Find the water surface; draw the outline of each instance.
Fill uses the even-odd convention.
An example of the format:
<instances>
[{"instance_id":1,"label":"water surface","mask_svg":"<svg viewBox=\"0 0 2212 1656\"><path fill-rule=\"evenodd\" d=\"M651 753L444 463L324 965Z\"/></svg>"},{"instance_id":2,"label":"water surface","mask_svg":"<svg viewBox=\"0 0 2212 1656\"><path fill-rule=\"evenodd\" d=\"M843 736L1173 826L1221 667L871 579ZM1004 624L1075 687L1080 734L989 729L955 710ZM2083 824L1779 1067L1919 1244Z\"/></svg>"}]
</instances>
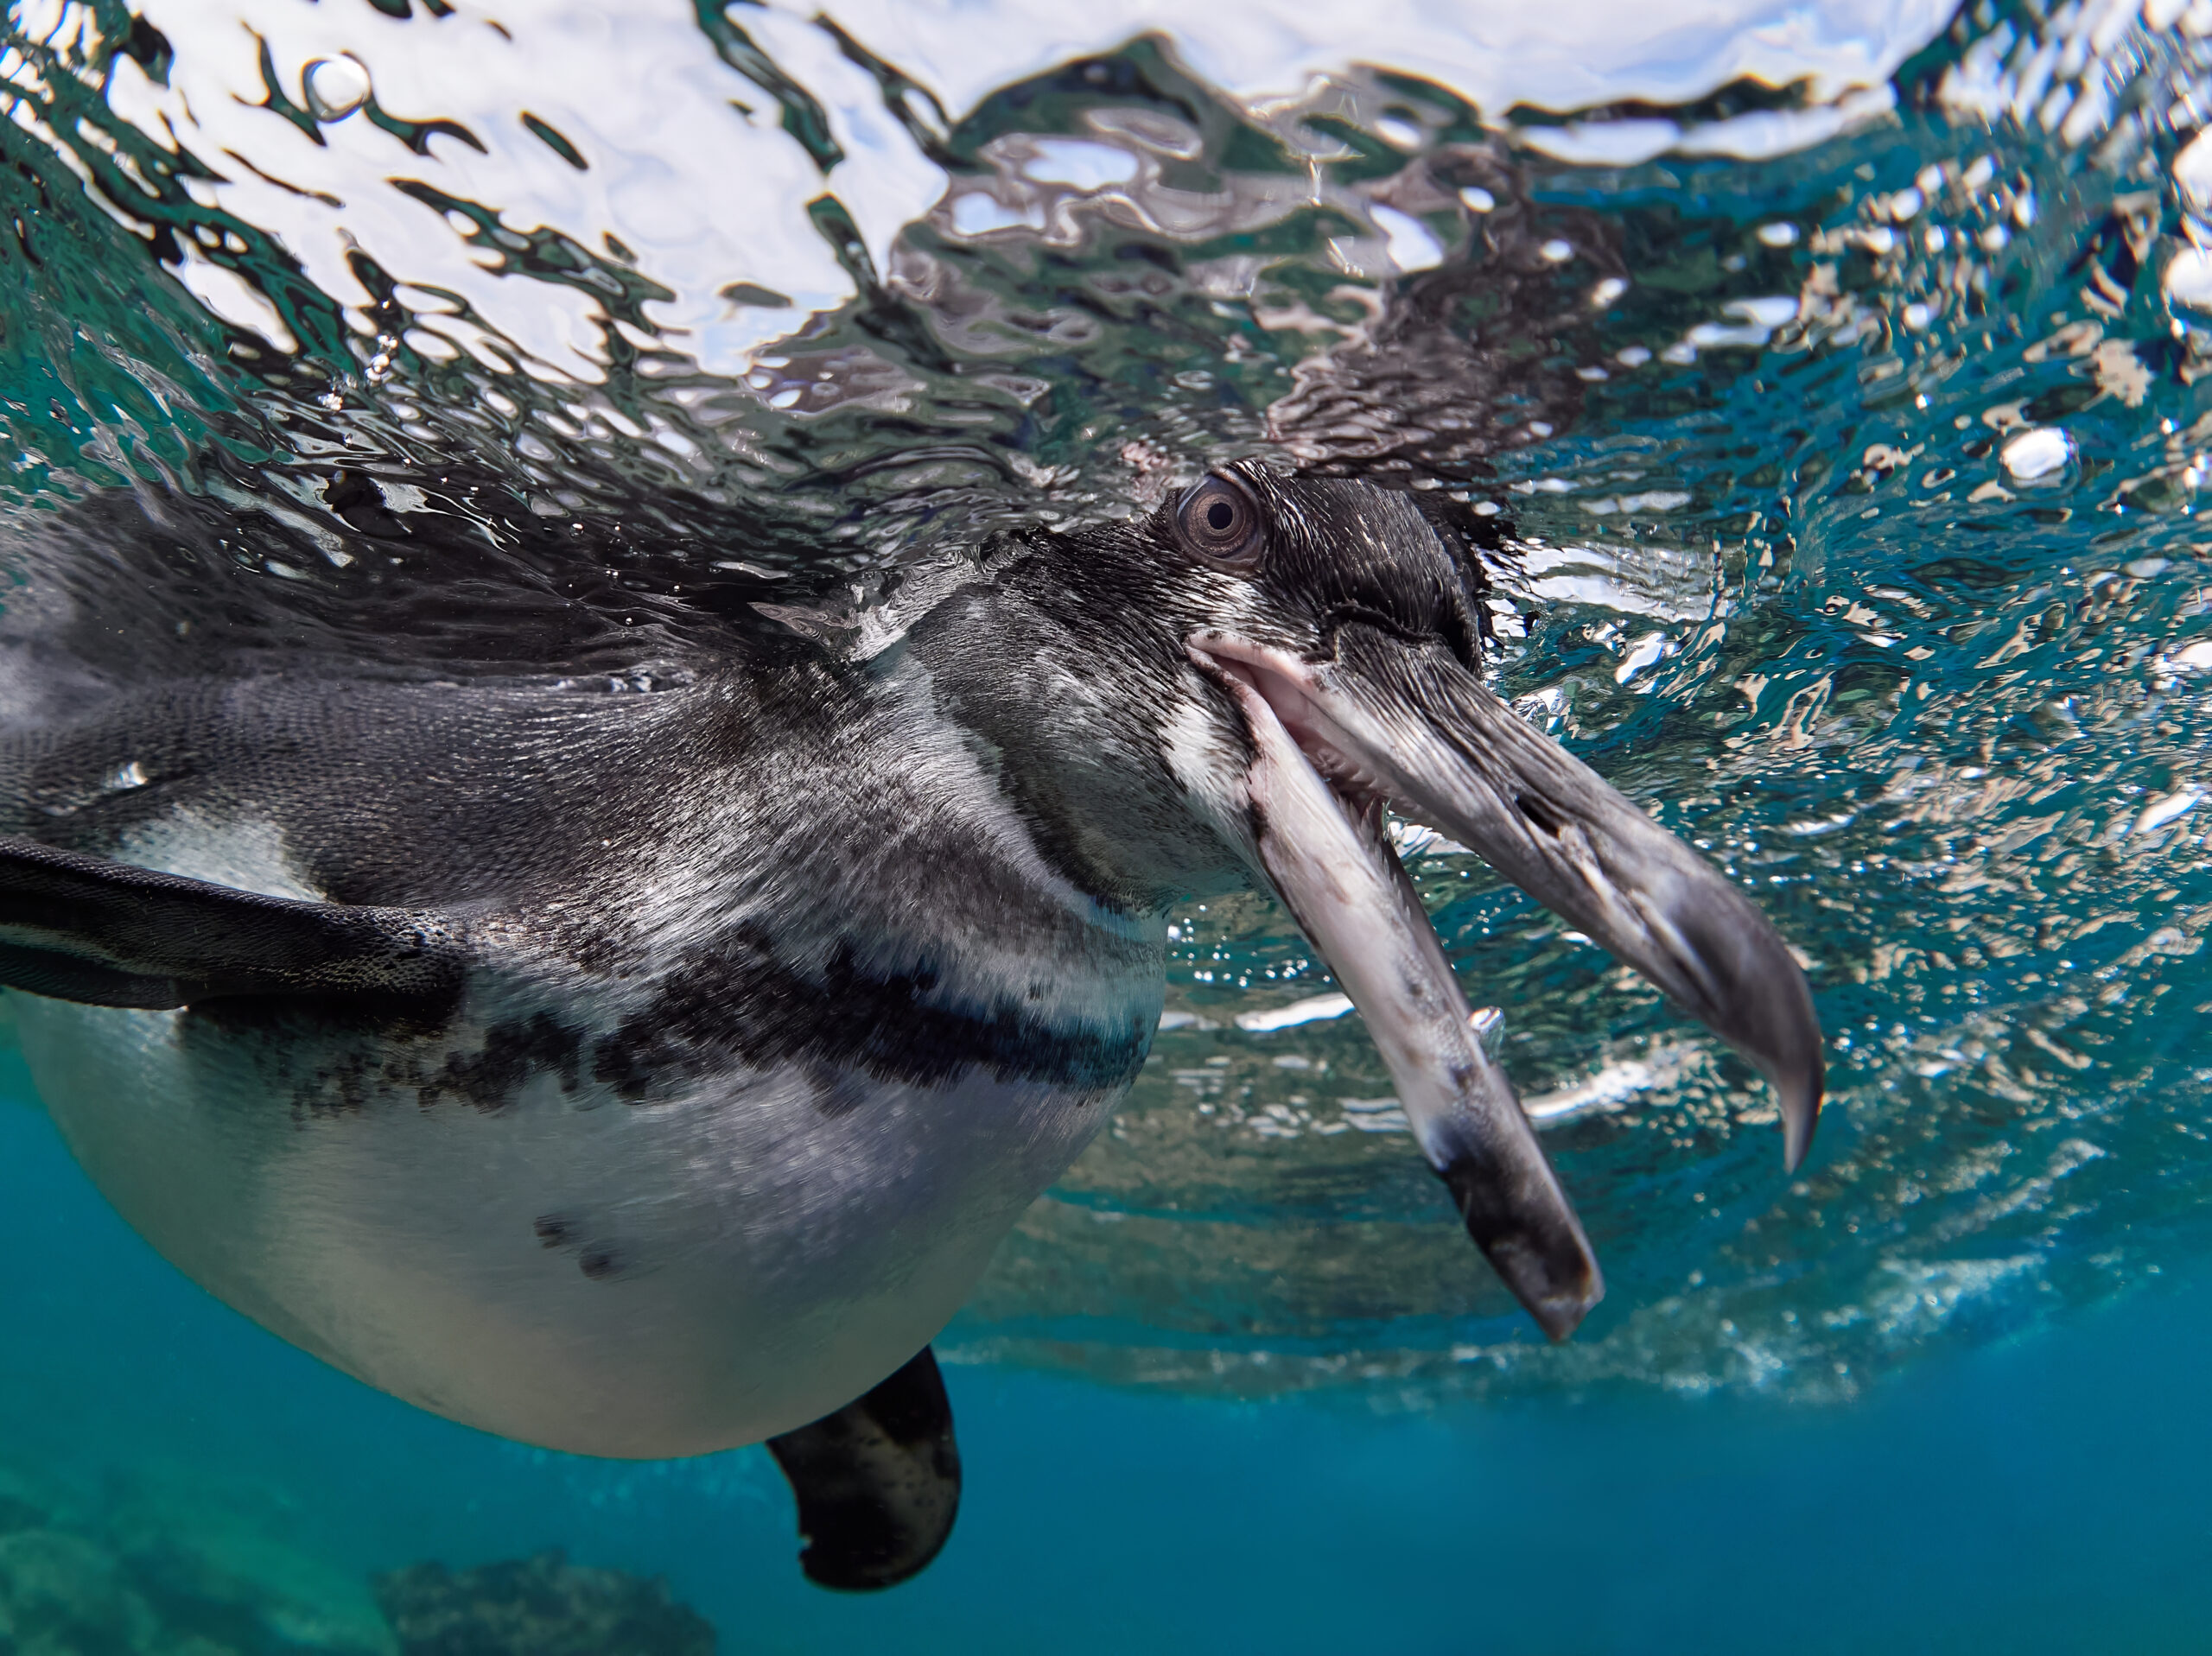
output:
<instances>
[{"instance_id":1,"label":"water surface","mask_svg":"<svg viewBox=\"0 0 2212 1656\"><path fill-rule=\"evenodd\" d=\"M1733 1649L1781 1627L1816 1647L2180 1649L2203 1623L2203 1528L2185 1501L2207 1464L2186 1382L2205 1352L2208 1220L2207 542L2193 527L2212 445L2212 150L2192 146L2212 102L2203 5L1579 7L1306 15L994 5L599 9L257 0L255 4L19 5L10 12L0 378L8 533L39 536L137 490L173 517L177 602L201 624L435 654L442 617L505 605L523 649L646 694L671 638L768 626L839 638L909 571L1012 523L1131 514L1219 459L1262 452L1440 492L1492 567L1497 678L1520 707L1751 889L1804 956L1831 1040L1831 1101L1812 1161L1792 1180L1757 1077L1602 955L1446 842L1403 841L1473 999L1504 1009L1503 1051L1606 1264L1611 1295L1568 1347L1544 1347L1485 1273L1414 1152L1377 1056L1281 911L1254 897L1179 914L1167 1028L1115 1125L1022 1224L949 1336L972 1494L953 1552L881 1608L808 1596L788 1566L784 1500L758 1454L645 1470L539 1457L409 1413L291 1355L175 1280L101 1209L31 1112L9 1115L12 1202L37 1266L21 1291L8 1452L38 1476L154 1488L281 1532L346 1582L416 1557L511 1557L549 1543L673 1579L740 1649L909 1636L969 1650L1155 1640L1294 1648Z\"/></svg>"}]
</instances>

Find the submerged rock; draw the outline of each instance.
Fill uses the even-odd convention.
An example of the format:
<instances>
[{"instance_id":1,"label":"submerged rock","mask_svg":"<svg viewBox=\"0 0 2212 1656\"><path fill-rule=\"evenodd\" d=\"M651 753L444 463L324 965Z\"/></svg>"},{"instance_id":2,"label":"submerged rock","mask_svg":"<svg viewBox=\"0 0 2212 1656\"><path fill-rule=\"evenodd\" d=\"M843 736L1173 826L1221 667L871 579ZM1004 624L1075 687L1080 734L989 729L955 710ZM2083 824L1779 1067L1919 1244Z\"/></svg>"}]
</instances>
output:
<instances>
[{"instance_id":1,"label":"submerged rock","mask_svg":"<svg viewBox=\"0 0 2212 1656\"><path fill-rule=\"evenodd\" d=\"M397 1635L402 1656L712 1656L716 1644L712 1627L700 1615L671 1598L666 1583L617 1570L573 1565L556 1549L525 1560L504 1561L459 1573L432 1561L379 1576L373 1583L378 1601Z\"/></svg>"},{"instance_id":2,"label":"submerged rock","mask_svg":"<svg viewBox=\"0 0 2212 1656\"><path fill-rule=\"evenodd\" d=\"M391 1656L397 1646L357 1581L333 1573L274 1540L261 1539L233 1513L216 1507L194 1512L135 1497L118 1503L41 1484L0 1465L0 1656Z\"/></svg>"},{"instance_id":3,"label":"submerged rock","mask_svg":"<svg viewBox=\"0 0 2212 1656\"><path fill-rule=\"evenodd\" d=\"M194 1634L213 1649L238 1651L243 1656L395 1656L397 1646L359 1573L319 1551L300 1532L299 1514L270 1489L204 1476L149 1475L127 1493L110 1492L96 1533L172 1634Z\"/></svg>"},{"instance_id":4,"label":"submerged rock","mask_svg":"<svg viewBox=\"0 0 2212 1656\"><path fill-rule=\"evenodd\" d=\"M23 1529L0 1538L0 1647L29 1656L63 1656L64 1652L134 1656L150 1650L160 1629L151 1608L124 1578L112 1555L84 1538L47 1529Z\"/></svg>"}]
</instances>

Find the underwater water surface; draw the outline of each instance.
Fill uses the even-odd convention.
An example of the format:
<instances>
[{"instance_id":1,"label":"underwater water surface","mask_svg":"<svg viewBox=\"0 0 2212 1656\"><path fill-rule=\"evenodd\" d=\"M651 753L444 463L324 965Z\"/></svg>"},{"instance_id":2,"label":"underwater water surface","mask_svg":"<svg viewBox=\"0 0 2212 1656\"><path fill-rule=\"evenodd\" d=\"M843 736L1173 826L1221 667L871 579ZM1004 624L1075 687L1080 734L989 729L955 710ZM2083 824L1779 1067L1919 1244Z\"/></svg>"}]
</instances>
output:
<instances>
[{"instance_id":1,"label":"underwater water surface","mask_svg":"<svg viewBox=\"0 0 2212 1656\"><path fill-rule=\"evenodd\" d=\"M16 1074L0 1132L19 1259L0 1376L0 1592L19 1641L75 1603L136 1604L54 1648L394 1648L391 1570L539 1558L667 1579L724 1648L1521 1650L2201 1649L2212 1626L2211 1434L2197 1397L2212 1343L2212 593L2196 515L2212 435L2212 7L2198 3L1398 8L891 6L148 3L11 6L0 206L0 511L9 543L79 536L86 583L112 579L97 511L151 501L171 534L143 600L193 625L425 654L455 606L505 609L518 652L646 695L671 641L763 627L849 639L905 581L1006 526L1142 513L1210 463L1255 453L1437 492L1490 568L1494 678L1518 707L1744 884L1801 953L1829 1037L1830 1101L1810 1161L1786 1177L1770 1101L1750 1068L1459 848L1408 826L1399 844L1605 1261L1611 1292L1570 1344L1547 1347L1488 1275L1414 1152L1379 1057L1283 912L1255 896L1179 914L1163 1033L1128 1104L1015 1233L945 1338L969 1489L952 1548L913 1586L866 1603L814 1593L791 1568L789 1498L764 1454L616 1466L504 1445L382 1399L265 1336L175 1276L99 1202Z\"/></svg>"}]
</instances>

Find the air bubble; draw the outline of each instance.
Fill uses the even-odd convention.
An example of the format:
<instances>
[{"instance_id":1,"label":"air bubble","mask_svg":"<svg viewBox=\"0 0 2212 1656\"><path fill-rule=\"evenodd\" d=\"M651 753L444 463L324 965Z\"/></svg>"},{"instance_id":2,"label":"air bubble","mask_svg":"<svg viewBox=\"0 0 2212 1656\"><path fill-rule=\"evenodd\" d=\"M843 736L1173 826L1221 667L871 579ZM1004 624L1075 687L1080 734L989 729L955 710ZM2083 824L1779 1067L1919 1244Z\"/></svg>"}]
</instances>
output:
<instances>
[{"instance_id":1,"label":"air bubble","mask_svg":"<svg viewBox=\"0 0 2212 1656\"><path fill-rule=\"evenodd\" d=\"M1999 455L2004 467L2016 483L2040 480L2064 470L2074 458L2075 444L2067 432L2055 428L2036 428L2016 435L2005 445Z\"/></svg>"},{"instance_id":2,"label":"air bubble","mask_svg":"<svg viewBox=\"0 0 2212 1656\"><path fill-rule=\"evenodd\" d=\"M350 55L310 62L302 74L302 87L308 111L321 122L338 122L361 107L371 97L371 81L365 67Z\"/></svg>"}]
</instances>

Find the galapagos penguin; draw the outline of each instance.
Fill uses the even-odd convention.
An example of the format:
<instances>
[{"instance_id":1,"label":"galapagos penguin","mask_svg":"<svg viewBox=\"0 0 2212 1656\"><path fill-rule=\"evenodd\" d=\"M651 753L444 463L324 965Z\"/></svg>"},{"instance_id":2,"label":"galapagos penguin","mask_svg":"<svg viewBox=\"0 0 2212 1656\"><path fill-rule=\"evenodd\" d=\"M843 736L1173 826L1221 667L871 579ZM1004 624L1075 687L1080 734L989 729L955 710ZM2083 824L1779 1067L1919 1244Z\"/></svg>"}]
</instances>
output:
<instances>
[{"instance_id":1,"label":"galapagos penguin","mask_svg":"<svg viewBox=\"0 0 2212 1656\"><path fill-rule=\"evenodd\" d=\"M1479 1247L1548 1336L1563 1339L1603 1291L1592 1248L1506 1078L1471 1031L1467 1004L1382 827L1386 804L1463 842L1754 1060L1778 1093L1790 1166L1804 1155L1824 1085L1821 1037L1803 975L1770 924L1731 883L1484 687L1471 552L1415 496L1357 481L1290 478L1251 461L1214 470L1145 520L998 536L981 555L922 579L844 647L696 649L647 695L515 666L454 674L220 633L117 644L97 568L39 569L35 523L12 530L29 576L0 619L0 965L29 1067L70 1148L128 1221L194 1279L267 1328L372 1386L488 1432L590 1456L682 1456L766 1440L797 1490L808 1574L833 1587L885 1586L925 1565L950 1531L960 1477L945 1392L928 1348L1020 1214L1085 1147L1144 1062L1161 1009L1169 905L1252 881L1278 894L1365 1018L1431 1164Z\"/></svg>"}]
</instances>

